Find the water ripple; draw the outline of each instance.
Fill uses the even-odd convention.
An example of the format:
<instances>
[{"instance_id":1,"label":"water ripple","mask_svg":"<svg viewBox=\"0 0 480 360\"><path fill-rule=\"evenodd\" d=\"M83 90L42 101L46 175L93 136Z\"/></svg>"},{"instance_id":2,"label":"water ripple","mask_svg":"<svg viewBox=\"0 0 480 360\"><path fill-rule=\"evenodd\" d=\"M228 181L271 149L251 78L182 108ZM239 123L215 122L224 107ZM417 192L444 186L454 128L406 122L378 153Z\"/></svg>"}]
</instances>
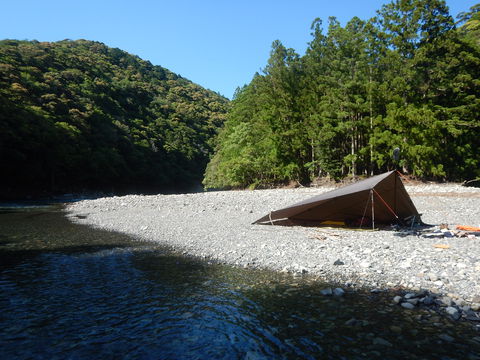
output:
<instances>
[{"instance_id":1,"label":"water ripple","mask_svg":"<svg viewBox=\"0 0 480 360\"><path fill-rule=\"evenodd\" d=\"M113 359L124 358L147 359L376 359L387 357L393 359L416 358L477 359L480 347L473 339L477 334L459 323L444 321L441 328L417 321L417 315L391 307L389 302L374 302L360 294L336 298L320 296L319 291L325 284L306 282L285 275L263 271L255 271L211 264L172 255L164 249L141 246L131 240L121 242L112 234L76 226L73 233L68 223L61 225L68 230L59 236L58 215L50 214L56 225L48 228L48 216L36 217L40 223L34 229L50 229L40 233L27 233L24 228L32 225L30 217L18 236L9 233L1 235L14 243L25 242L26 250L19 246L14 250L0 247L0 260L8 264L0 269L0 359ZM350 318L362 319L368 326L356 327L345 325ZM455 340L450 343L439 340L439 334L447 334ZM31 249L32 239L46 248ZM401 333L390 331L391 324L403 329ZM83 243L77 243L80 232ZM13 214L7 214L10 224ZM385 347L384 343L391 343L391 348Z\"/></svg>"}]
</instances>

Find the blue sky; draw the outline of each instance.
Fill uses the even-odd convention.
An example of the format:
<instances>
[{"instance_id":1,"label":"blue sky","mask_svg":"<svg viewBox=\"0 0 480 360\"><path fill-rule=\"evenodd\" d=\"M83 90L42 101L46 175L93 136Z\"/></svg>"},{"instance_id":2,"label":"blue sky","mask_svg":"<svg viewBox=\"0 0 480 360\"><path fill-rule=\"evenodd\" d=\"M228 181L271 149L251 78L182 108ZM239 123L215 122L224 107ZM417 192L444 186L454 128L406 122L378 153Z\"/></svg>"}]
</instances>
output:
<instances>
[{"instance_id":1,"label":"blue sky","mask_svg":"<svg viewBox=\"0 0 480 360\"><path fill-rule=\"evenodd\" d=\"M310 25L317 16L326 22L329 16L336 16L343 25L355 15L364 20L371 18L388 0L231 0L137 0L133 1L113 0L0 0L2 15L0 26L0 39L55 41L66 39L85 39L99 41L111 47L117 47L151 62L155 65L160 65L222 95L231 98L236 88L250 82L255 72L260 72L267 62L272 42L278 39L287 47L292 47L302 56L311 38ZM450 11L454 16L476 4L480 0L447 0Z\"/></svg>"}]
</instances>

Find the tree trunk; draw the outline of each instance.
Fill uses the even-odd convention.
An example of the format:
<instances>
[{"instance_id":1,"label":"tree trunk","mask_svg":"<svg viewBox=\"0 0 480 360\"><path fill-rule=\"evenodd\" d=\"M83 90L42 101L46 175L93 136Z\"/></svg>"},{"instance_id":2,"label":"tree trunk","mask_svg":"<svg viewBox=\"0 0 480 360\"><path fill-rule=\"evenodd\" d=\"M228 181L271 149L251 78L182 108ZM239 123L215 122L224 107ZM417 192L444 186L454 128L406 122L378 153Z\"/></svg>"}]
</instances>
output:
<instances>
[{"instance_id":1,"label":"tree trunk","mask_svg":"<svg viewBox=\"0 0 480 360\"><path fill-rule=\"evenodd\" d=\"M355 161L354 157L355 153L355 130L353 126L352 126L351 145L351 153L352 157L351 164L351 169L352 177L355 177Z\"/></svg>"},{"instance_id":2,"label":"tree trunk","mask_svg":"<svg viewBox=\"0 0 480 360\"><path fill-rule=\"evenodd\" d=\"M373 129L373 114L372 93L372 70L370 65L369 82L369 101L370 123L370 136L369 140L370 146L370 176L373 176L373 167L374 169L373 160L373 155L374 147L373 140L374 142Z\"/></svg>"}]
</instances>

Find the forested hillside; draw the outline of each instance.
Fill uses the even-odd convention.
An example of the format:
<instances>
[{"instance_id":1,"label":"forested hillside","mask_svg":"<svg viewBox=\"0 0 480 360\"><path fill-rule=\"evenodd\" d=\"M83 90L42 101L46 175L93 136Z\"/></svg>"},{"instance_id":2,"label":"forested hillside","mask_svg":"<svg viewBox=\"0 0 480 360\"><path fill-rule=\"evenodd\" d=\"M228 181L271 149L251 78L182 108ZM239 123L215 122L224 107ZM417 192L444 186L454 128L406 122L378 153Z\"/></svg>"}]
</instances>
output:
<instances>
[{"instance_id":1,"label":"forested hillside","mask_svg":"<svg viewBox=\"0 0 480 360\"><path fill-rule=\"evenodd\" d=\"M262 74L256 74L250 84L237 91L224 129L220 134L216 152L207 168L204 184L208 187L240 187L279 184L294 180L305 184L319 176L329 176L336 179L351 175L356 176L382 172L395 167L391 156L394 148L400 148L400 167L408 174L425 179L460 181L480 176L480 60L478 16L479 4L460 16L460 23L456 24L443 0L401 0L384 5L373 19L366 21L355 17L344 26L331 17L325 31L319 18L312 23L312 39L304 56L300 56L292 49L285 48L279 40L273 43L270 58Z\"/></svg>"},{"instance_id":2,"label":"forested hillside","mask_svg":"<svg viewBox=\"0 0 480 360\"><path fill-rule=\"evenodd\" d=\"M12 194L91 190L116 191L156 191L182 189L200 183L213 146L213 139L224 121L228 100L160 67L115 48L110 48L101 43L82 40L51 43L32 41L5 40L0 42L0 195Z\"/></svg>"}]
</instances>

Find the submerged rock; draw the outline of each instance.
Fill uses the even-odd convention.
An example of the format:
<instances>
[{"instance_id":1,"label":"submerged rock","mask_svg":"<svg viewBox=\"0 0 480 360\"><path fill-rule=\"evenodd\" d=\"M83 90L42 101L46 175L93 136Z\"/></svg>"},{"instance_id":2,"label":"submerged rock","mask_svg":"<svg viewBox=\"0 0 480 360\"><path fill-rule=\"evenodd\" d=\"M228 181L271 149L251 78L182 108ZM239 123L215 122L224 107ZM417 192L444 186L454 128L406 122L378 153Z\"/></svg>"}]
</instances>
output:
<instances>
[{"instance_id":1,"label":"submerged rock","mask_svg":"<svg viewBox=\"0 0 480 360\"><path fill-rule=\"evenodd\" d=\"M409 300L407 299L411 299L416 297L418 296L414 293L407 293L404 297L404 299Z\"/></svg>"},{"instance_id":2,"label":"submerged rock","mask_svg":"<svg viewBox=\"0 0 480 360\"><path fill-rule=\"evenodd\" d=\"M320 290L320 294L326 296L332 296L333 294L333 292L331 288L326 288L328 289L324 289Z\"/></svg>"},{"instance_id":3,"label":"submerged rock","mask_svg":"<svg viewBox=\"0 0 480 360\"><path fill-rule=\"evenodd\" d=\"M400 304L402 305L401 306L406 309L409 309L410 310L415 308L415 305L411 304L413 303L408 302L404 302Z\"/></svg>"},{"instance_id":4,"label":"submerged rock","mask_svg":"<svg viewBox=\"0 0 480 360\"><path fill-rule=\"evenodd\" d=\"M445 312L453 318L451 319L457 320L461 317L461 313L460 312L457 308L450 306L446 308Z\"/></svg>"},{"instance_id":5,"label":"submerged rock","mask_svg":"<svg viewBox=\"0 0 480 360\"><path fill-rule=\"evenodd\" d=\"M426 296L420 300L424 305L429 306L433 304L434 303L434 299L433 297L428 295L429 296Z\"/></svg>"},{"instance_id":6,"label":"submerged rock","mask_svg":"<svg viewBox=\"0 0 480 360\"><path fill-rule=\"evenodd\" d=\"M418 304L419 300L420 299L414 298L413 299L409 299L405 302L407 302L415 306Z\"/></svg>"},{"instance_id":7,"label":"submerged rock","mask_svg":"<svg viewBox=\"0 0 480 360\"><path fill-rule=\"evenodd\" d=\"M393 345L388 341L382 338L378 337L376 338L374 338L372 342L375 345L379 345L388 347L392 347Z\"/></svg>"},{"instance_id":8,"label":"submerged rock","mask_svg":"<svg viewBox=\"0 0 480 360\"><path fill-rule=\"evenodd\" d=\"M344 295L345 293L345 291L341 288L335 288L333 291L333 295L338 296L339 296L339 297Z\"/></svg>"},{"instance_id":9,"label":"submerged rock","mask_svg":"<svg viewBox=\"0 0 480 360\"><path fill-rule=\"evenodd\" d=\"M393 302L397 304L400 304L403 299L402 296L397 296L399 295L395 296L393 299Z\"/></svg>"},{"instance_id":10,"label":"submerged rock","mask_svg":"<svg viewBox=\"0 0 480 360\"><path fill-rule=\"evenodd\" d=\"M454 338L447 334L440 334L438 337L442 340L446 341L447 342L453 342L455 339Z\"/></svg>"}]
</instances>

